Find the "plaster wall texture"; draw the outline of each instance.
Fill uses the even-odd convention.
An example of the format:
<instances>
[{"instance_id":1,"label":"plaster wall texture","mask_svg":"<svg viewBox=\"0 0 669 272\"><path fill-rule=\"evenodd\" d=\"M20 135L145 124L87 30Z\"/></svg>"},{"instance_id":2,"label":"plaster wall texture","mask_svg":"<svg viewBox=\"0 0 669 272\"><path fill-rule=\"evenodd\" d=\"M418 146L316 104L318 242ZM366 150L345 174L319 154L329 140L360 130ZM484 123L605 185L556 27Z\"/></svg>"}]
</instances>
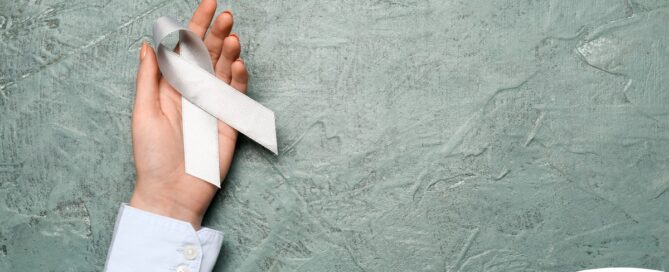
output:
<instances>
[{"instance_id":1,"label":"plaster wall texture","mask_svg":"<svg viewBox=\"0 0 669 272\"><path fill-rule=\"evenodd\" d=\"M435 0L317 1L286 0L280 1L219 1L219 10L232 9L251 76L250 96L276 111L280 157L242 138L231 172L210 210L204 224L227 233L216 271L567 271L616 265L669 270L669 2L658 0ZM101 271L119 203L128 200L134 181L130 134L130 119L139 44L150 37L152 21L165 14L187 19L197 3L189 0L1 0L0 9L0 271Z\"/></svg>"}]
</instances>

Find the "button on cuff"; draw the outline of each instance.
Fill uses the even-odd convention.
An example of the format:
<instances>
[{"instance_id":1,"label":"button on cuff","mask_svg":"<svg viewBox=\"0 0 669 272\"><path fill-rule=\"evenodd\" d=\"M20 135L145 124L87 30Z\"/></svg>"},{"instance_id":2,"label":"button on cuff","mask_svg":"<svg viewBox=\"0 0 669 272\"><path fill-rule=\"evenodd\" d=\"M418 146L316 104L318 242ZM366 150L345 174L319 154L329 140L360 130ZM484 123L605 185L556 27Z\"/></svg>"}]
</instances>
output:
<instances>
[{"instance_id":1,"label":"button on cuff","mask_svg":"<svg viewBox=\"0 0 669 272\"><path fill-rule=\"evenodd\" d=\"M195 246L191 245L188 245L183 248L182 253L183 257L187 260L195 260L198 255L198 250Z\"/></svg>"}]
</instances>

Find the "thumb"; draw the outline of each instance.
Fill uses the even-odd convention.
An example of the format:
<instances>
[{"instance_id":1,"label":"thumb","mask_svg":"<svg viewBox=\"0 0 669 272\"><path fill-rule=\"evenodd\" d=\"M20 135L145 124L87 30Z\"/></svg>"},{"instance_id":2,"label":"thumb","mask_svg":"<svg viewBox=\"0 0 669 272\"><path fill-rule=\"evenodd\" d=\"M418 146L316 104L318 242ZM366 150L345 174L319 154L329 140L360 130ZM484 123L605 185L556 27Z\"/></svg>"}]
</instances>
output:
<instances>
[{"instance_id":1,"label":"thumb","mask_svg":"<svg viewBox=\"0 0 669 272\"><path fill-rule=\"evenodd\" d=\"M140 62L137 74L136 85L135 112L140 113L154 114L160 112L159 93L159 80L161 78L155 53L153 49L145 42L143 42L140 52Z\"/></svg>"}]
</instances>

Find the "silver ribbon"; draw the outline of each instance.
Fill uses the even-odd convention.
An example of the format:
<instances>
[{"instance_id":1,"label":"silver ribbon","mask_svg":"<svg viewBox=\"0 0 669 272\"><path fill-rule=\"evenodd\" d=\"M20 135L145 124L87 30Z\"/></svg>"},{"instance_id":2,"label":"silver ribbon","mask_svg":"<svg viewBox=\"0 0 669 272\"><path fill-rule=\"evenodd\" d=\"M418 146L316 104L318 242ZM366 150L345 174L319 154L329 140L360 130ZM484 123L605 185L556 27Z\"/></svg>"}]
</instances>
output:
<instances>
[{"instance_id":1,"label":"silver ribbon","mask_svg":"<svg viewBox=\"0 0 669 272\"><path fill-rule=\"evenodd\" d=\"M207 49L203 42L197 35L181 25L172 17L161 17L155 22L153 31L158 63L163 76L182 96L182 120L184 139L185 169L187 173L220 187L220 176L218 146L218 137L217 118L278 155L275 125L275 117L272 111L215 77L211 59ZM162 45L163 38L177 31L179 32L179 55Z\"/></svg>"}]
</instances>

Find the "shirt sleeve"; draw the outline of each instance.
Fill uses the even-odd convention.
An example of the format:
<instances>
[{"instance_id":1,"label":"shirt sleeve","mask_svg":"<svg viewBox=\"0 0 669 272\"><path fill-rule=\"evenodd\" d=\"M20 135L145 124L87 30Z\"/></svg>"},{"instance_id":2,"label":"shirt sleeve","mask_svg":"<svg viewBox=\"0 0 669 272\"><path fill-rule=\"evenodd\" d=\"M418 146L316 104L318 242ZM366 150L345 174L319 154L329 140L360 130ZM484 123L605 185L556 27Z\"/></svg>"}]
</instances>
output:
<instances>
[{"instance_id":1,"label":"shirt sleeve","mask_svg":"<svg viewBox=\"0 0 669 272\"><path fill-rule=\"evenodd\" d=\"M196 231L190 223L144 211L130 206L124 203L120 207L115 226L113 237L108 253L105 271L112 272L122 271L163 272L169 271L176 272L200 272L212 270L218 256L223 240L223 233L209 228L202 228Z\"/></svg>"}]
</instances>

